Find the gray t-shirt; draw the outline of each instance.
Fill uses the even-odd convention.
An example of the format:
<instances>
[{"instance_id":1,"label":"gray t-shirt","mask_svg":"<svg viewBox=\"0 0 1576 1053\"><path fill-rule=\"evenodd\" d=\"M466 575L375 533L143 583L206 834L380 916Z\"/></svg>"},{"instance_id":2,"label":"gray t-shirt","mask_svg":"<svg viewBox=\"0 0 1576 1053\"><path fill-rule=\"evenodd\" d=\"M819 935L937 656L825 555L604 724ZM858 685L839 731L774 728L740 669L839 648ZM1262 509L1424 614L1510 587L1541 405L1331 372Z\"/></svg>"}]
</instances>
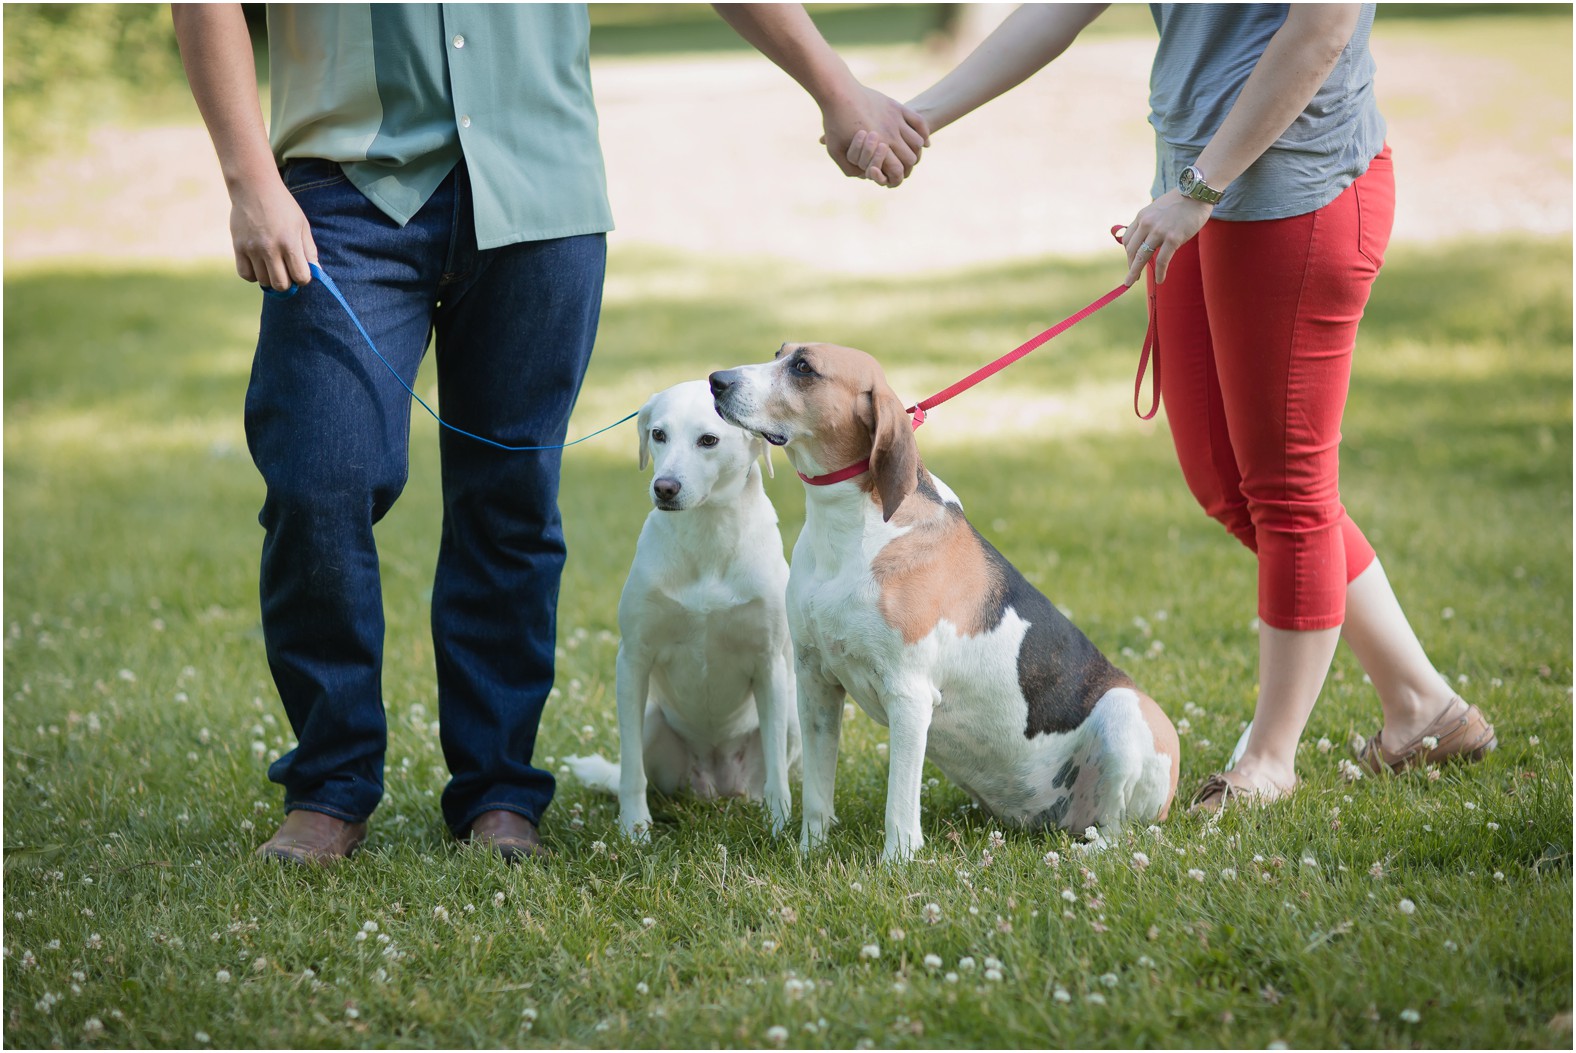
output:
<instances>
[{"instance_id":1,"label":"gray t-shirt","mask_svg":"<svg viewBox=\"0 0 1576 1053\"><path fill-rule=\"evenodd\" d=\"M1374 64L1368 46L1376 4L1363 4L1357 27L1324 85L1281 137L1229 187L1211 215L1216 219L1244 221L1277 219L1309 213L1331 202L1364 172L1383 147L1386 127L1373 93ZM1194 162L1225 119L1273 34L1285 23L1289 4L1151 4L1160 39L1151 75L1151 123L1157 132L1157 164L1152 193L1156 198L1176 185L1181 170Z\"/></svg>"}]
</instances>

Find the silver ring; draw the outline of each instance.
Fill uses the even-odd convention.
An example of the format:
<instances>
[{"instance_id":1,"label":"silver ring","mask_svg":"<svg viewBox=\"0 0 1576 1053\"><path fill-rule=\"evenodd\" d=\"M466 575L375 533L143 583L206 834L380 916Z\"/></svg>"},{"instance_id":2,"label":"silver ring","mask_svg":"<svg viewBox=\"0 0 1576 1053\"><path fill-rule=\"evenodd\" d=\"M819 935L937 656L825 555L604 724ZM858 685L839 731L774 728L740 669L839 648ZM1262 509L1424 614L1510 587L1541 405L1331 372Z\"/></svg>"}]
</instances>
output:
<instances>
[{"instance_id":1,"label":"silver ring","mask_svg":"<svg viewBox=\"0 0 1576 1053\"><path fill-rule=\"evenodd\" d=\"M1146 241L1141 243L1137 250L1140 254L1152 252L1154 251L1152 246Z\"/></svg>"}]
</instances>

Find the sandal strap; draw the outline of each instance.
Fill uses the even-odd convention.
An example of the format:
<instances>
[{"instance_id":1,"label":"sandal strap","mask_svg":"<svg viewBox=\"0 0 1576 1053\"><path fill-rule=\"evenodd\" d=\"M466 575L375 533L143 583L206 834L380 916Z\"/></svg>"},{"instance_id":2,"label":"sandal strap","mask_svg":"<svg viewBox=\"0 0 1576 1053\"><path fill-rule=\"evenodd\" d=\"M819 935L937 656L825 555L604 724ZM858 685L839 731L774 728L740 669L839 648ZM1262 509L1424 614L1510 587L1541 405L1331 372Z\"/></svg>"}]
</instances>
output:
<instances>
[{"instance_id":1,"label":"sandal strap","mask_svg":"<svg viewBox=\"0 0 1576 1053\"><path fill-rule=\"evenodd\" d=\"M1377 732L1365 742L1358 757L1376 775L1386 769L1399 772L1418 763L1440 760L1462 755L1480 755L1497 746L1497 738L1493 727L1476 707L1453 695L1449 703L1423 731L1397 751L1391 751L1382 744L1382 732ZM1462 709L1456 713L1456 702L1461 703Z\"/></svg>"}]
</instances>

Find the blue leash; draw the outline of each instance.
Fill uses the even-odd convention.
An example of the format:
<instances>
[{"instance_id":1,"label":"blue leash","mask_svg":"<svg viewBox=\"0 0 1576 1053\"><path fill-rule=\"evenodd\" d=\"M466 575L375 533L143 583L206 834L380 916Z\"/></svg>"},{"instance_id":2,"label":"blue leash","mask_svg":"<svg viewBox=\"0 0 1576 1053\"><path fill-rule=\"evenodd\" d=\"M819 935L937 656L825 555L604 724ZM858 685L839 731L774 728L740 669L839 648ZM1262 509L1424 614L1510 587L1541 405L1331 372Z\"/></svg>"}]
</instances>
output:
<instances>
[{"instance_id":1,"label":"blue leash","mask_svg":"<svg viewBox=\"0 0 1576 1053\"><path fill-rule=\"evenodd\" d=\"M632 413L616 422L573 441L557 445L535 446L509 446L462 429L443 420L414 390L381 353L344 296L324 270L316 263L309 263L310 272L338 302L374 354L412 397L442 427L466 437L508 452L544 451L567 448L594 437L634 418L639 413ZM295 296L300 287L294 284L287 290L264 289L264 294L277 299L284 299Z\"/></svg>"}]
</instances>

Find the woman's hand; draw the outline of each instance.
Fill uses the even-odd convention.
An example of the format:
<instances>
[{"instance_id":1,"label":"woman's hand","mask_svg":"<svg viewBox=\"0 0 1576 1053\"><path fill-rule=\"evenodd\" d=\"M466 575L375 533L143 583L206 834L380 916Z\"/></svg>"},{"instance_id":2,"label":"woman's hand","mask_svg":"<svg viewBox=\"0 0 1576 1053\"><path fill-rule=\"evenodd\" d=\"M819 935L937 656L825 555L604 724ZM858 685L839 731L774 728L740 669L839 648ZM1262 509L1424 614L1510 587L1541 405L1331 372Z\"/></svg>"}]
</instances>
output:
<instances>
[{"instance_id":1,"label":"woman's hand","mask_svg":"<svg viewBox=\"0 0 1576 1053\"><path fill-rule=\"evenodd\" d=\"M1126 230L1123 242L1130 266L1124 283L1130 286L1141 276L1144 266L1154 260L1156 283L1163 283L1172 255L1196 235L1212 214L1213 205L1183 196L1178 189L1172 189L1141 210Z\"/></svg>"},{"instance_id":2,"label":"woman's hand","mask_svg":"<svg viewBox=\"0 0 1576 1053\"><path fill-rule=\"evenodd\" d=\"M823 106L824 133L822 140L833 160L847 176L865 178L887 187L896 187L910 175L928 141L929 126L917 112L876 90L856 84L851 92Z\"/></svg>"}]
</instances>

